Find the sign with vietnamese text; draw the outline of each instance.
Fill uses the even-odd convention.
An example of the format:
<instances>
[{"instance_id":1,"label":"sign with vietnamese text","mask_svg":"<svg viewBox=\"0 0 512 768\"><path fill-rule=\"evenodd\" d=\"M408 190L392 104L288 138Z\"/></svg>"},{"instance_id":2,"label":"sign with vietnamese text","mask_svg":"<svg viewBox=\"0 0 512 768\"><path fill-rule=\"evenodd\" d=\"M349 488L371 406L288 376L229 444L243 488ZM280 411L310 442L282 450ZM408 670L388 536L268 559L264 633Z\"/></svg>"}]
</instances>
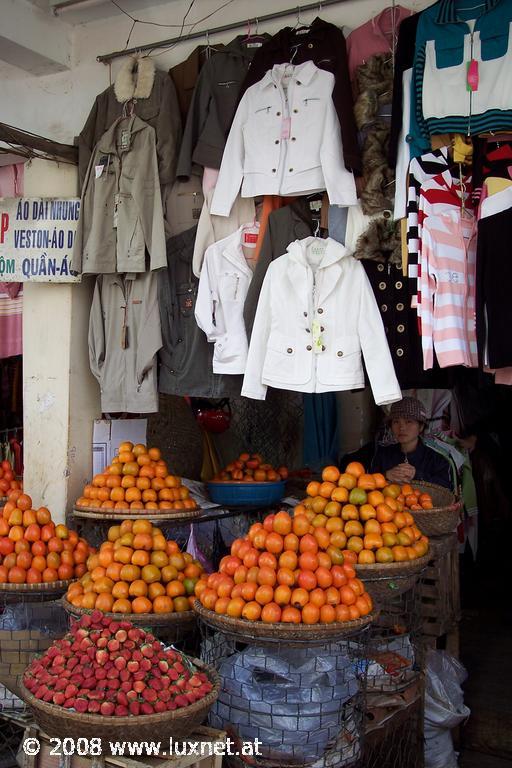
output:
<instances>
[{"instance_id":1,"label":"sign with vietnamese text","mask_svg":"<svg viewBox=\"0 0 512 768\"><path fill-rule=\"evenodd\" d=\"M79 282L82 276L73 270L71 261L80 211L80 198L2 198L0 202L0 282Z\"/></svg>"}]
</instances>

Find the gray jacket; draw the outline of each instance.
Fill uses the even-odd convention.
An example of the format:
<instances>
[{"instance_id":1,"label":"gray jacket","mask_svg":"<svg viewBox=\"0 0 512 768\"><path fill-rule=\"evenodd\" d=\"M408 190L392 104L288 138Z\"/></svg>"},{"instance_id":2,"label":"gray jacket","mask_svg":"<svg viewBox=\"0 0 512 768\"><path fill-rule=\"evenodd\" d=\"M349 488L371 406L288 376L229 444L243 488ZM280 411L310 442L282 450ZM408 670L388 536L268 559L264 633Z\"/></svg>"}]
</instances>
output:
<instances>
[{"instance_id":1,"label":"gray jacket","mask_svg":"<svg viewBox=\"0 0 512 768\"><path fill-rule=\"evenodd\" d=\"M145 98L138 98L134 109L137 116L155 129L159 176L160 184L165 185L172 183L175 177L177 157L181 141L182 126L175 86L167 73L155 70L152 86L146 91L149 95ZM86 122L79 136L78 144L79 150L79 180L82 188L93 149L99 140L123 112L123 103L117 100L114 84L97 96ZM144 67L152 60L144 60Z\"/></svg>"},{"instance_id":2,"label":"gray jacket","mask_svg":"<svg viewBox=\"0 0 512 768\"><path fill-rule=\"evenodd\" d=\"M244 309L244 320L248 338L250 338L262 285L268 268L272 261L286 253L288 245L293 241L303 239L311 235L313 231L313 223L311 211L307 198L301 197L291 204L271 212L268 218L267 225L256 267L246 298Z\"/></svg>"},{"instance_id":3,"label":"gray jacket","mask_svg":"<svg viewBox=\"0 0 512 768\"><path fill-rule=\"evenodd\" d=\"M195 227L170 239L167 244L168 268L158 273L158 288L163 344L159 354L160 365L159 388L161 392L174 395L204 397L212 399L229 396L240 396L242 376L214 374L212 362L213 354L213 345L209 343L206 336L198 326L195 319L195 309L199 280L192 272L192 262L195 236L197 228Z\"/></svg>"},{"instance_id":4,"label":"gray jacket","mask_svg":"<svg viewBox=\"0 0 512 768\"><path fill-rule=\"evenodd\" d=\"M149 255L149 266L151 270L164 267L166 262L164 222L155 147L155 130L136 116L117 120L99 141L91 157L82 194L81 209L73 253L72 266L74 270L93 274L135 272L144 272L146 268L146 249Z\"/></svg>"},{"instance_id":5,"label":"gray jacket","mask_svg":"<svg viewBox=\"0 0 512 768\"><path fill-rule=\"evenodd\" d=\"M213 56L204 64L199 75L188 114L178 161L177 176L187 178L192 174L192 162L204 167L220 168L224 148L237 105L240 88L255 52L259 50L258 43L245 40L245 36L240 35ZM271 39L266 34L265 39Z\"/></svg>"},{"instance_id":6,"label":"gray jacket","mask_svg":"<svg viewBox=\"0 0 512 768\"><path fill-rule=\"evenodd\" d=\"M141 275L101 275L97 277L90 315L89 334L89 351L91 371L100 383L102 413L128 412L133 413L149 413L158 411L157 375L157 360L156 355L162 344L158 303L157 277L154 273L148 272Z\"/></svg>"}]
</instances>

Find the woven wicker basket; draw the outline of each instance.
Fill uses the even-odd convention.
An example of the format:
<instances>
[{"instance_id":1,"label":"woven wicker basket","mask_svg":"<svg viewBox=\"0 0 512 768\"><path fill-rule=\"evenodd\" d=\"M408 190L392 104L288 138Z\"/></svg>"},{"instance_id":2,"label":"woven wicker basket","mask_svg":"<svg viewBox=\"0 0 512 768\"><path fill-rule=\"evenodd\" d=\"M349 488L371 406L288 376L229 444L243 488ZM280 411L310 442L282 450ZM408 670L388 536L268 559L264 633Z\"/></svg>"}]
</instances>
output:
<instances>
[{"instance_id":1,"label":"woven wicker basket","mask_svg":"<svg viewBox=\"0 0 512 768\"><path fill-rule=\"evenodd\" d=\"M0 603L5 604L10 603L35 601L40 602L44 600L56 600L65 594L72 580L60 580L54 582L31 584L22 584L0 583Z\"/></svg>"},{"instance_id":2,"label":"woven wicker basket","mask_svg":"<svg viewBox=\"0 0 512 768\"><path fill-rule=\"evenodd\" d=\"M51 737L78 739L82 737L87 739L101 738L103 754L110 754L110 741L131 741L135 737L138 741L167 740L171 737L176 740L185 739L206 719L209 710L219 694L220 686L220 679L215 669L194 658L192 663L200 670L206 673L213 685L212 691L201 700L186 707L153 715L117 717L107 717L100 715L83 714L38 700L21 684L21 697L31 708L35 721L42 731Z\"/></svg>"},{"instance_id":3,"label":"woven wicker basket","mask_svg":"<svg viewBox=\"0 0 512 768\"><path fill-rule=\"evenodd\" d=\"M182 638L186 634L194 630L196 626L196 616L193 610L188 611L159 614L150 613L134 614L104 613L105 616L115 621L128 620L136 626L151 628L155 628L166 627L166 638L170 640L173 633L176 635L175 641ZM93 609L87 609L74 606L64 596L62 599L62 604L66 612L74 618L78 619L85 614L91 614Z\"/></svg>"},{"instance_id":4,"label":"woven wicker basket","mask_svg":"<svg viewBox=\"0 0 512 768\"><path fill-rule=\"evenodd\" d=\"M373 599L377 601L386 601L406 592L414 586L419 577L421 572L427 565L432 556L428 554L413 561L397 562L382 564L355 565L357 575L364 583L367 590Z\"/></svg>"},{"instance_id":5,"label":"woven wicker basket","mask_svg":"<svg viewBox=\"0 0 512 768\"><path fill-rule=\"evenodd\" d=\"M416 524L425 536L441 536L451 533L455 531L460 521L460 513L461 503L452 492L445 488L431 483L423 482L421 483L413 483L413 487L431 495L433 503L433 509L429 510L410 510L413 516Z\"/></svg>"},{"instance_id":6,"label":"woven wicker basket","mask_svg":"<svg viewBox=\"0 0 512 768\"><path fill-rule=\"evenodd\" d=\"M261 622L252 622L242 618L232 618L218 614L203 607L197 599L194 604L194 609L202 621L209 626L225 634L244 641L254 640L263 643L280 643L285 642L289 645L318 645L337 641L358 633L367 628L376 619L376 613L372 612L366 616L352 621L310 625L281 623L273 624L268 624Z\"/></svg>"},{"instance_id":7,"label":"woven wicker basket","mask_svg":"<svg viewBox=\"0 0 512 768\"><path fill-rule=\"evenodd\" d=\"M77 516L90 519L120 521L126 519L128 520L147 519L151 521L166 521L194 519L202 514L202 509L199 507L187 510L163 510L159 512L158 510L138 510L134 511L120 510L116 512L111 510L103 510L98 508L88 507L74 507L73 513Z\"/></svg>"}]
</instances>

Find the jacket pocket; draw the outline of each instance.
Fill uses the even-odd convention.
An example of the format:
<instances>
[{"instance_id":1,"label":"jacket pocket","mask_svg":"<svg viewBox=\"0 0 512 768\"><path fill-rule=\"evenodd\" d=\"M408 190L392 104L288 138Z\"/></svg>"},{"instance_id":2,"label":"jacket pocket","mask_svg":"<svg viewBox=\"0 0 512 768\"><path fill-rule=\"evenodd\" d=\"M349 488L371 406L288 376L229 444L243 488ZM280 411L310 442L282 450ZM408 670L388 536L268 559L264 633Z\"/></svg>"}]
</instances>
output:
<instances>
[{"instance_id":1,"label":"jacket pocket","mask_svg":"<svg viewBox=\"0 0 512 768\"><path fill-rule=\"evenodd\" d=\"M311 352L306 352L307 357L299 354L297 342L282 334L272 333L269 339L262 372L264 380L283 384L298 385L306 383L311 378Z\"/></svg>"},{"instance_id":2,"label":"jacket pocket","mask_svg":"<svg viewBox=\"0 0 512 768\"><path fill-rule=\"evenodd\" d=\"M332 348L319 355L318 364L318 381L325 385L334 385L347 384L347 388L360 386L364 381L364 375L362 365L360 341L358 335L344 335L335 337L331 345Z\"/></svg>"},{"instance_id":3,"label":"jacket pocket","mask_svg":"<svg viewBox=\"0 0 512 768\"><path fill-rule=\"evenodd\" d=\"M437 69L447 69L451 67L459 66L463 63L464 57L464 41L462 38L458 44L453 40L444 42L438 41L440 40L435 41L435 61Z\"/></svg>"},{"instance_id":4,"label":"jacket pocket","mask_svg":"<svg viewBox=\"0 0 512 768\"><path fill-rule=\"evenodd\" d=\"M479 31L481 50L481 57L482 61L489 61L503 58L507 53L510 34L508 26L504 26L503 29L487 29Z\"/></svg>"}]
</instances>

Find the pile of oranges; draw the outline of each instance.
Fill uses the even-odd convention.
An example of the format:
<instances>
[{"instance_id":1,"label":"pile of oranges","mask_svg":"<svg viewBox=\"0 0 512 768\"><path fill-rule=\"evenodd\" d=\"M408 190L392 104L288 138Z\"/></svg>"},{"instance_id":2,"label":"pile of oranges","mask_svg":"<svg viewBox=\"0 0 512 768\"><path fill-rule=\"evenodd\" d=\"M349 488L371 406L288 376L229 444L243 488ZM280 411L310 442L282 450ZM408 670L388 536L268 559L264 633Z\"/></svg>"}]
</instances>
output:
<instances>
[{"instance_id":1,"label":"pile of oranges","mask_svg":"<svg viewBox=\"0 0 512 768\"><path fill-rule=\"evenodd\" d=\"M271 464L265 462L260 454L242 453L237 459L226 466L227 467L212 479L216 482L277 482L288 478L288 470L284 465L275 470Z\"/></svg>"},{"instance_id":2,"label":"pile of oranges","mask_svg":"<svg viewBox=\"0 0 512 768\"><path fill-rule=\"evenodd\" d=\"M231 547L231 554L221 560L218 573L203 576L196 585L195 594L205 608L227 616L272 624L283 623L316 625L320 623L329 624L357 619L368 614L373 608L372 601L363 584L357 577L353 564L349 562L353 553L346 560L340 550L334 557L328 534L313 526L304 513L292 517L284 510L266 517L263 523L252 524L247 536L235 540Z\"/></svg>"},{"instance_id":3,"label":"pile of oranges","mask_svg":"<svg viewBox=\"0 0 512 768\"><path fill-rule=\"evenodd\" d=\"M167 541L159 528L154 527L149 520L139 519L134 521L125 519L121 524L110 527L107 540L101 544L99 551L87 558L87 571L78 582L73 583L68 587L67 600L76 607L123 614L136 614L147 613L164 614L191 610L195 585L203 572L202 566L187 553L182 553L174 540Z\"/></svg>"},{"instance_id":4,"label":"pile of oranges","mask_svg":"<svg viewBox=\"0 0 512 768\"><path fill-rule=\"evenodd\" d=\"M431 496L415 490L409 485L388 484L383 474L368 474L361 463L351 461L343 474L334 466L325 467L322 474L322 482L314 481L309 483L306 490L309 496L293 510L295 515L306 516L335 562L338 552L355 554L359 564L402 562L419 558L427 554L428 540L417 527L409 509L433 509Z\"/></svg>"},{"instance_id":5,"label":"pile of oranges","mask_svg":"<svg viewBox=\"0 0 512 768\"><path fill-rule=\"evenodd\" d=\"M50 511L44 506L34 511L31 497L18 489L11 492L0 517L0 583L29 584L47 583L81 577L86 571L86 560L92 550L83 538L63 524L56 525L52 520Z\"/></svg>"},{"instance_id":6,"label":"pile of oranges","mask_svg":"<svg viewBox=\"0 0 512 768\"><path fill-rule=\"evenodd\" d=\"M128 441L120 444L117 455L103 472L94 476L92 483L85 486L83 494L76 502L76 507L120 511L160 511L196 509L196 503L190 496L189 489L183 486L180 478L169 473L166 463L161 459L161 450L155 447L148 448L142 444L135 444Z\"/></svg>"},{"instance_id":7,"label":"pile of oranges","mask_svg":"<svg viewBox=\"0 0 512 768\"><path fill-rule=\"evenodd\" d=\"M22 489L22 483L16 480L14 471L12 465L8 460L3 460L0 464L0 499L8 497L9 493L14 490L18 490Z\"/></svg>"}]
</instances>

